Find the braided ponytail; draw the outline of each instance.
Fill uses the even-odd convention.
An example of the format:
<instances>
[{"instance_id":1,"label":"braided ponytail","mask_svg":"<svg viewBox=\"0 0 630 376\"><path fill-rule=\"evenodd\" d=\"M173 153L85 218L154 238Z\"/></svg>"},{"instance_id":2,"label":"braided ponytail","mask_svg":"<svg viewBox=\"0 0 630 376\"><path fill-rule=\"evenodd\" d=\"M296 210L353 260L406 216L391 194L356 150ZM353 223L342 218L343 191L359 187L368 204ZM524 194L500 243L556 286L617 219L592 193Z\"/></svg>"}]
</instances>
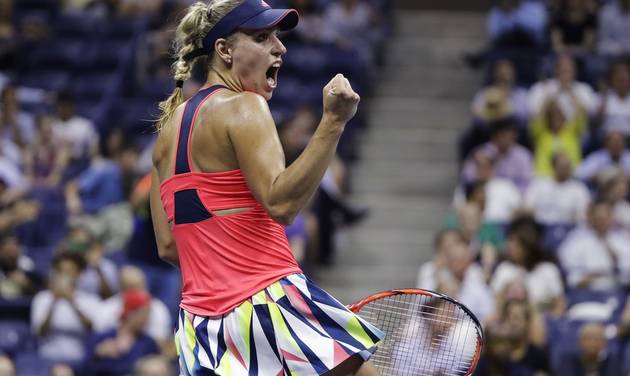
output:
<instances>
[{"instance_id":1,"label":"braided ponytail","mask_svg":"<svg viewBox=\"0 0 630 376\"><path fill-rule=\"evenodd\" d=\"M214 0L207 4L203 2L197 2L189 7L186 14L182 19L177 27L173 44L175 61L172 66L172 70L177 84L172 94L165 100L160 102L159 106L161 113L157 121L156 129L159 133L167 123L177 108L184 100L183 96L182 83L190 78L194 63L198 57L185 59L186 55L202 47L203 39L212 28L223 16L236 7L241 4L244 0Z\"/></svg>"}]
</instances>

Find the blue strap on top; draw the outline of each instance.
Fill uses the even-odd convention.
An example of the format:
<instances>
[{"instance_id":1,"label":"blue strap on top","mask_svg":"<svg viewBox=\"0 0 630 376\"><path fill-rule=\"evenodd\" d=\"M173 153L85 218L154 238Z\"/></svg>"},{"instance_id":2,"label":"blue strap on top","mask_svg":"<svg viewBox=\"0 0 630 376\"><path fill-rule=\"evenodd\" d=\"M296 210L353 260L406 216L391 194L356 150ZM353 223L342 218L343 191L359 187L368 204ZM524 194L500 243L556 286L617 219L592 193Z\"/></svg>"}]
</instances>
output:
<instances>
[{"instance_id":1,"label":"blue strap on top","mask_svg":"<svg viewBox=\"0 0 630 376\"><path fill-rule=\"evenodd\" d=\"M187 102L180 126L179 136L176 154L175 169L175 174L182 174L191 172L191 167L188 162L188 142L191 135L191 131L193 124L194 116L199 106L206 98L217 90L226 87L222 85L217 85L201 90Z\"/></svg>"}]
</instances>

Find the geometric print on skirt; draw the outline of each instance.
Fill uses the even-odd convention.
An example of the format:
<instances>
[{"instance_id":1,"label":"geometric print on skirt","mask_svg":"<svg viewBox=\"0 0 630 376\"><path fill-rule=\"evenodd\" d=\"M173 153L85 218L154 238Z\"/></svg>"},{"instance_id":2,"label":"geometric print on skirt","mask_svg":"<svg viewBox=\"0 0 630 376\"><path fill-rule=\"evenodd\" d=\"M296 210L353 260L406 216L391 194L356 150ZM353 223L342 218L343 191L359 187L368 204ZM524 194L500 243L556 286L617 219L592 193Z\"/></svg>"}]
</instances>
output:
<instances>
[{"instance_id":1,"label":"geometric print on skirt","mask_svg":"<svg viewBox=\"0 0 630 376\"><path fill-rule=\"evenodd\" d=\"M181 375L259 376L307 376L324 374L357 353L366 361L376 350L376 346L385 334L357 316L302 274L293 274L279 280L257 293L223 316L212 318L192 314L181 309L175 338Z\"/></svg>"}]
</instances>

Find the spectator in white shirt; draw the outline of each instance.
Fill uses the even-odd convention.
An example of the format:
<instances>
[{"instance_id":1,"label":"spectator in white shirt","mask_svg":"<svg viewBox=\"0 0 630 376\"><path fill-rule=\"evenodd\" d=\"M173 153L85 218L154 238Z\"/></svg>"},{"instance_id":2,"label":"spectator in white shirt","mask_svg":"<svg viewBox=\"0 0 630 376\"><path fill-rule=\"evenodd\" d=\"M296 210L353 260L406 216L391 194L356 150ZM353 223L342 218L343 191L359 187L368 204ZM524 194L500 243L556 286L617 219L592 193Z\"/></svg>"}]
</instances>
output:
<instances>
[{"instance_id":1,"label":"spectator in white shirt","mask_svg":"<svg viewBox=\"0 0 630 376\"><path fill-rule=\"evenodd\" d=\"M570 233L559 248L558 255L561 266L567 274L567 283L570 288L577 288L593 290L611 290L630 283L630 236L625 232L613 228L613 219L611 205L604 201L595 201L589 206L588 215L588 225L577 228Z\"/></svg>"},{"instance_id":2,"label":"spectator in white shirt","mask_svg":"<svg viewBox=\"0 0 630 376\"><path fill-rule=\"evenodd\" d=\"M57 98L57 117L53 124L53 135L55 142L61 144L70 148L71 157L73 162L80 161L84 161L97 152L99 143L99 138L93 123L89 120L76 114L74 99L70 93L60 93Z\"/></svg>"},{"instance_id":3,"label":"spectator in white shirt","mask_svg":"<svg viewBox=\"0 0 630 376\"><path fill-rule=\"evenodd\" d=\"M628 176L630 176L630 150L626 149L626 141L624 136L621 132L614 130L609 130L606 132L605 147L590 154L580 165L576 172L576 177L588 183L597 183L600 174L608 169L612 167L619 167Z\"/></svg>"},{"instance_id":4,"label":"spectator in white shirt","mask_svg":"<svg viewBox=\"0 0 630 376\"><path fill-rule=\"evenodd\" d=\"M526 232L524 227L514 227L509 230L506 245L506 259L497 266L490 284L494 293L498 296L511 282L520 281L526 285L530 303L536 307L539 312L552 312L560 315L564 309L564 289L560 272L556 265L547 259L537 237Z\"/></svg>"},{"instance_id":5,"label":"spectator in white shirt","mask_svg":"<svg viewBox=\"0 0 630 376\"><path fill-rule=\"evenodd\" d=\"M537 177L530 185L525 196L525 206L532 210L535 218L538 222L545 225L564 224L575 224L582 221L586 218L586 212L590 199L590 194L584 183L572 177L573 170L570 160L564 152L556 152L551 159L554 172L554 177Z\"/></svg>"},{"instance_id":6,"label":"spectator in white shirt","mask_svg":"<svg viewBox=\"0 0 630 376\"><path fill-rule=\"evenodd\" d=\"M473 254L468 246L456 232L441 233L441 246L439 264L434 264L433 273L426 273L428 267L424 267L425 275L419 276L420 288L441 292L453 297L467 306L482 322L485 317L493 311L494 303L490 290L485 281L484 274L480 266L474 263Z\"/></svg>"},{"instance_id":7,"label":"spectator in white shirt","mask_svg":"<svg viewBox=\"0 0 630 376\"><path fill-rule=\"evenodd\" d=\"M493 71L493 80L491 85L482 89L474 96L472 104L472 112L475 118L486 121L488 112L494 109L490 106L494 101L493 99L497 92L506 99L507 111L519 120L524 122L528 116L527 112L528 108L527 103L527 90L521 87L516 86L516 74L514 66L510 60L503 59L496 62Z\"/></svg>"},{"instance_id":8,"label":"spectator in white shirt","mask_svg":"<svg viewBox=\"0 0 630 376\"><path fill-rule=\"evenodd\" d=\"M601 175L600 187L599 191L603 199L611 205L613 212L613 216L615 224L622 227L630 232L630 203L627 201L629 184L628 177L619 168L611 168Z\"/></svg>"},{"instance_id":9,"label":"spectator in white shirt","mask_svg":"<svg viewBox=\"0 0 630 376\"><path fill-rule=\"evenodd\" d=\"M453 244L464 241L462 234L458 229L442 229L436 235L434 241L434 255L433 259L423 264L420 268L417 275L416 284L419 288L428 289L426 286L432 286L438 272L445 268L446 263L445 258L446 250L453 246Z\"/></svg>"},{"instance_id":10,"label":"spectator in white shirt","mask_svg":"<svg viewBox=\"0 0 630 376\"><path fill-rule=\"evenodd\" d=\"M522 202L521 194L515 183L510 179L502 177L496 176L496 158L480 150L476 152L473 156L467 163L469 170L474 171L476 181L485 184L485 202L483 218L486 222L503 223L507 223L512 219L514 211L520 207ZM454 207L460 208L465 201L464 190L460 187L455 191Z\"/></svg>"},{"instance_id":11,"label":"spectator in white shirt","mask_svg":"<svg viewBox=\"0 0 630 376\"><path fill-rule=\"evenodd\" d=\"M610 88L602 94L600 108L600 115L602 123L605 129L614 129L619 131L627 137L630 136L630 66L624 62L617 62L610 68Z\"/></svg>"},{"instance_id":12,"label":"spectator in white shirt","mask_svg":"<svg viewBox=\"0 0 630 376\"><path fill-rule=\"evenodd\" d=\"M131 291L143 291L148 293L145 276L141 269L128 265L121 268L119 275L121 291L117 294L106 300L102 304L99 319L95 324L97 331L104 331L115 328L119 325L119 320L123 307L123 297L126 292ZM148 320L144 327L144 334L152 338L163 348L170 345L173 333L172 328L173 326L169 311L164 303L155 297L151 297L150 311Z\"/></svg>"},{"instance_id":13,"label":"spectator in white shirt","mask_svg":"<svg viewBox=\"0 0 630 376\"><path fill-rule=\"evenodd\" d=\"M539 82L532 86L529 93L529 114L539 114L543 107L550 99L555 98L564 114L566 119L572 119L577 112L570 94L572 93L586 111L591 114L596 110L597 102L596 94L588 84L576 81L576 69L574 59L569 55L564 54L558 56L555 67L555 77L550 79Z\"/></svg>"},{"instance_id":14,"label":"spectator in white shirt","mask_svg":"<svg viewBox=\"0 0 630 376\"><path fill-rule=\"evenodd\" d=\"M65 361L73 363L81 360L84 355L84 340L92 331L94 321L99 313L100 302L99 297L76 290L76 282L85 265L84 261L80 256L67 253L62 253L55 257L49 283L49 289L38 293L33 299L31 311L31 323L32 329L38 339L38 350L41 357L55 361Z\"/></svg>"},{"instance_id":15,"label":"spectator in white shirt","mask_svg":"<svg viewBox=\"0 0 630 376\"><path fill-rule=\"evenodd\" d=\"M76 226L71 229L64 242L62 249L67 252L75 253L82 257L86 263L86 267L82 272L77 282L77 289L84 292L98 296L102 299L106 299L118 292L118 272L116 264L110 260L104 257L104 251L102 242L94 237L87 227L81 226Z\"/></svg>"}]
</instances>

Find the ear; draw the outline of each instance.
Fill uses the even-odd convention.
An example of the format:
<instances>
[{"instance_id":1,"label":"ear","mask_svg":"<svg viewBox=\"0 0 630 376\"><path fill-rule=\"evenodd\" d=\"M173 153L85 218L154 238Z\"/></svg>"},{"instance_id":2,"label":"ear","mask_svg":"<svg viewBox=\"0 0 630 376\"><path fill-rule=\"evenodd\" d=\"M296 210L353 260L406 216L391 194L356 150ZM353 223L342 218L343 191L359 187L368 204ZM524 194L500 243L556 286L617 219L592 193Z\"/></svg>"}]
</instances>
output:
<instances>
[{"instance_id":1,"label":"ear","mask_svg":"<svg viewBox=\"0 0 630 376\"><path fill-rule=\"evenodd\" d=\"M232 61L232 49L227 40L223 38L220 38L215 41L215 52L221 61L222 61L227 65L231 65Z\"/></svg>"}]
</instances>

